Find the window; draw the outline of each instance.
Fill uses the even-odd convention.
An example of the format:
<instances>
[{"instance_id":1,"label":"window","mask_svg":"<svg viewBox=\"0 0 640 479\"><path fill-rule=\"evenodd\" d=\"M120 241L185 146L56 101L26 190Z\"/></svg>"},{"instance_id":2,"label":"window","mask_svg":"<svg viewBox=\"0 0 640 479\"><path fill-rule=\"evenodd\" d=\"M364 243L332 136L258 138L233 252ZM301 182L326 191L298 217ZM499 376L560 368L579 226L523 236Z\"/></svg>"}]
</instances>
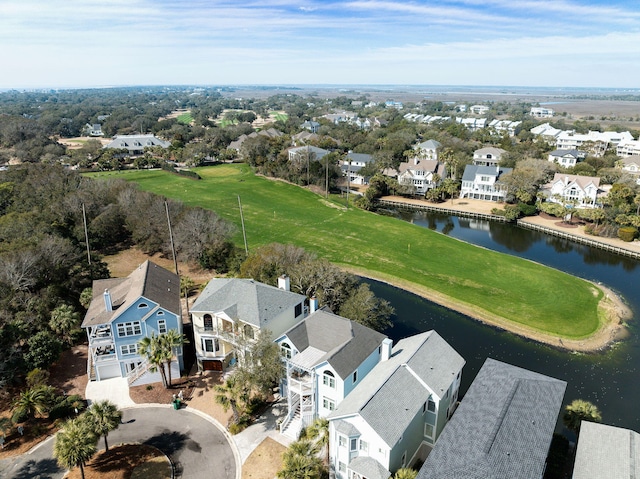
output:
<instances>
[{"instance_id":1,"label":"window","mask_svg":"<svg viewBox=\"0 0 640 479\"><path fill-rule=\"evenodd\" d=\"M426 423L425 422L424 435L426 437L432 439L433 437L434 429L433 425Z\"/></svg>"},{"instance_id":2,"label":"window","mask_svg":"<svg viewBox=\"0 0 640 479\"><path fill-rule=\"evenodd\" d=\"M428 410L431 412L435 412L436 408L435 402L430 399L428 401Z\"/></svg>"},{"instance_id":3,"label":"window","mask_svg":"<svg viewBox=\"0 0 640 479\"><path fill-rule=\"evenodd\" d=\"M136 354L137 352L137 344L131 344L127 345L121 345L121 354L123 355L132 354Z\"/></svg>"},{"instance_id":4,"label":"window","mask_svg":"<svg viewBox=\"0 0 640 479\"><path fill-rule=\"evenodd\" d=\"M161 334L165 334L167 331L166 320L158 320L158 333Z\"/></svg>"},{"instance_id":5,"label":"window","mask_svg":"<svg viewBox=\"0 0 640 479\"><path fill-rule=\"evenodd\" d=\"M357 449L357 438L352 438L350 441L350 451L356 451Z\"/></svg>"},{"instance_id":6,"label":"window","mask_svg":"<svg viewBox=\"0 0 640 479\"><path fill-rule=\"evenodd\" d=\"M490 177L488 176L481 176L480 181L483 182L488 182L490 181Z\"/></svg>"},{"instance_id":7,"label":"window","mask_svg":"<svg viewBox=\"0 0 640 479\"><path fill-rule=\"evenodd\" d=\"M323 372L323 384L330 387L335 389L335 378L332 372L327 370Z\"/></svg>"},{"instance_id":8,"label":"window","mask_svg":"<svg viewBox=\"0 0 640 479\"><path fill-rule=\"evenodd\" d=\"M331 411L335 410L335 402L332 400L325 397L323 397L323 407Z\"/></svg>"},{"instance_id":9,"label":"window","mask_svg":"<svg viewBox=\"0 0 640 479\"><path fill-rule=\"evenodd\" d=\"M360 440L359 443L359 450L365 453L369 452L368 451L368 444L366 441L362 440Z\"/></svg>"},{"instance_id":10,"label":"window","mask_svg":"<svg viewBox=\"0 0 640 479\"><path fill-rule=\"evenodd\" d=\"M245 324L243 329L244 335L246 339L254 339L255 335L254 334L254 330L252 326L247 324Z\"/></svg>"},{"instance_id":11,"label":"window","mask_svg":"<svg viewBox=\"0 0 640 479\"><path fill-rule=\"evenodd\" d=\"M204 330L207 331L213 331L213 320L211 315L207 314L205 314L203 318L204 326Z\"/></svg>"},{"instance_id":12,"label":"window","mask_svg":"<svg viewBox=\"0 0 640 479\"><path fill-rule=\"evenodd\" d=\"M401 463L401 464L403 468L406 466L406 451L405 451L402 456Z\"/></svg>"},{"instance_id":13,"label":"window","mask_svg":"<svg viewBox=\"0 0 640 479\"><path fill-rule=\"evenodd\" d=\"M132 336L141 334L141 326L139 321L130 322L120 323L117 325L118 335L120 337Z\"/></svg>"},{"instance_id":14,"label":"window","mask_svg":"<svg viewBox=\"0 0 640 479\"><path fill-rule=\"evenodd\" d=\"M355 384L357 381L358 376L357 375L357 370L355 371L354 372L352 376L352 382Z\"/></svg>"},{"instance_id":15,"label":"window","mask_svg":"<svg viewBox=\"0 0 640 479\"><path fill-rule=\"evenodd\" d=\"M346 437L341 435L339 435L338 438L338 443L339 447L345 447L347 442Z\"/></svg>"},{"instance_id":16,"label":"window","mask_svg":"<svg viewBox=\"0 0 640 479\"><path fill-rule=\"evenodd\" d=\"M346 472L346 464L344 462L340 461L339 462L339 468L338 466L339 472L344 473Z\"/></svg>"},{"instance_id":17,"label":"window","mask_svg":"<svg viewBox=\"0 0 640 479\"><path fill-rule=\"evenodd\" d=\"M295 310L294 315L296 317L300 316L302 314L303 308L302 303L300 303L295 306Z\"/></svg>"},{"instance_id":18,"label":"window","mask_svg":"<svg viewBox=\"0 0 640 479\"><path fill-rule=\"evenodd\" d=\"M140 303L138 306L139 310L140 309L148 308L148 305L145 303Z\"/></svg>"},{"instance_id":19,"label":"window","mask_svg":"<svg viewBox=\"0 0 640 479\"><path fill-rule=\"evenodd\" d=\"M424 414L426 411L427 405L426 401L424 404L423 402L422 411Z\"/></svg>"},{"instance_id":20,"label":"window","mask_svg":"<svg viewBox=\"0 0 640 479\"><path fill-rule=\"evenodd\" d=\"M218 339L207 338L203 338L202 343L204 352L217 352L215 351L219 349Z\"/></svg>"},{"instance_id":21,"label":"window","mask_svg":"<svg viewBox=\"0 0 640 479\"><path fill-rule=\"evenodd\" d=\"M292 356L291 346L287 343L281 343L280 348L281 348L281 352L284 357L288 359L290 359Z\"/></svg>"}]
</instances>

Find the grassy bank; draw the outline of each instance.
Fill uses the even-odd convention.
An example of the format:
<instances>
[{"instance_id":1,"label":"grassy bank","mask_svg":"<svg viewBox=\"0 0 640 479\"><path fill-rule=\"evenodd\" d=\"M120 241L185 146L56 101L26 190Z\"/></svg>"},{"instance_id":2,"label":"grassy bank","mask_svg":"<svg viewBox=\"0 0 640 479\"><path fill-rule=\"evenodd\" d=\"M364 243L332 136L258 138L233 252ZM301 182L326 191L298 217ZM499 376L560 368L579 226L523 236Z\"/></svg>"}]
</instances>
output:
<instances>
[{"instance_id":1,"label":"grassy bank","mask_svg":"<svg viewBox=\"0 0 640 479\"><path fill-rule=\"evenodd\" d=\"M272 242L293 243L347 268L391 282L411 285L414 290L429 291L487 320L507 320L520 326L563 338L576 339L587 337L599 329L598 303L604 293L588 282L556 270L521 259L479 248L402 221L351 208L347 210L308 191L282 182L256 177L246 165L221 165L197 170L204 180L195 182L159 171L136 171L100 174L100 177L119 177L138 183L142 189L178 199L185 203L211 209L237 225L236 241L242 245L238 194L242 202L249 249Z\"/></svg>"}]
</instances>

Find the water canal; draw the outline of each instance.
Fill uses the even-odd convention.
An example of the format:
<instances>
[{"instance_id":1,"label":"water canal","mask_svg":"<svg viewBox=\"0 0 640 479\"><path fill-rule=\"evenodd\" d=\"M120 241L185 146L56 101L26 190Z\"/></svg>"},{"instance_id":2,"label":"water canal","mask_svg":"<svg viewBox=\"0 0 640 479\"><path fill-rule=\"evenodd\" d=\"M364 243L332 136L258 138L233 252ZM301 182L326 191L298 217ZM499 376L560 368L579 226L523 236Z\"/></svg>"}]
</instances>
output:
<instances>
[{"instance_id":1,"label":"water canal","mask_svg":"<svg viewBox=\"0 0 640 479\"><path fill-rule=\"evenodd\" d=\"M637 410L640 397L640 380L638 368L640 361L640 339L636 322L640 306L636 289L640 283L640 262L603 251L508 224L454 217L428 212L400 212L397 217L415 224L486 248L532 260L593 281L603 283L622 295L634 311L634 319L630 324L630 337L606 352L587 354L564 352L482 324L470 318L400 289L378 282L370 281L372 291L389 301L395 309L394 326L385 332L395 340L433 328L466 359L462 387L464 393L486 359L490 357L567 381L565 404L577 398L593 401L602 411L604 423L640 431L640 415Z\"/></svg>"}]
</instances>

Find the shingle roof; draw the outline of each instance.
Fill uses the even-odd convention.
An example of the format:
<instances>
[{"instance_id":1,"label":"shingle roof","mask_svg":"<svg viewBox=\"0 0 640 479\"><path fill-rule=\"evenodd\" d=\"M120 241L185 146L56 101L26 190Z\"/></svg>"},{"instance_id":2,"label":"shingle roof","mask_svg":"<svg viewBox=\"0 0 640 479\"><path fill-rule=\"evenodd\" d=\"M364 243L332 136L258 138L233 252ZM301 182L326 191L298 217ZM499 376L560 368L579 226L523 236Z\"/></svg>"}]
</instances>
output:
<instances>
[{"instance_id":1,"label":"shingle roof","mask_svg":"<svg viewBox=\"0 0 640 479\"><path fill-rule=\"evenodd\" d=\"M148 134L144 135L117 135L103 148L122 148L137 149L146 147L157 146L164 148L170 147L171 143L156 137L152 134Z\"/></svg>"},{"instance_id":2,"label":"shingle roof","mask_svg":"<svg viewBox=\"0 0 640 479\"><path fill-rule=\"evenodd\" d=\"M391 447L395 445L432 391L441 399L465 363L464 359L435 331L429 331L399 341L393 349L391 357L387 360L380 362L342 402L329 418L340 418L359 414L376 432L385 443Z\"/></svg>"},{"instance_id":3,"label":"shingle roof","mask_svg":"<svg viewBox=\"0 0 640 479\"><path fill-rule=\"evenodd\" d=\"M304 301L305 296L290 291L286 291L251 279L233 278L214 278L208 283L191 308L191 312L202 313L217 313L224 312L232 319L238 319L258 327L268 329L270 320L276 317L286 310L294 307Z\"/></svg>"},{"instance_id":4,"label":"shingle roof","mask_svg":"<svg viewBox=\"0 0 640 479\"><path fill-rule=\"evenodd\" d=\"M606 425L583 421L581 425L573 473L573 479L630 479L640 477L640 434L630 430Z\"/></svg>"},{"instance_id":5,"label":"shingle roof","mask_svg":"<svg viewBox=\"0 0 640 479\"><path fill-rule=\"evenodd\" d=\"M419 473L418 479L511 479L515 478L538 479L542 477L549 448L566 387L565 382L488 358L484 364L457 410L443 431Z\"/></svg>"},{"instance_id":6,"label":"shingle roof","mask_svg":"<svg viewBox=\"0 0 640 479\"><path fill-rule=\"evenodd\" d=\"M436 140L431 139L424 142L420 143L416 146L416 149L433 150L435 150L441 146L441 143Z\"/></svg>"},{"instance_id":7,"label":"shingle roof","mask_svg":"<svg viewBox=\"0 0 640 479\"><path fill-rule=\"evenodd\" d=\"M374 160L373 156L368 154L358 153L349 152L347 155L348 160L349 158L353 162L358 162L369 163L373 161L375 161Z\"/></svg>"},{"instance_id":8,"label":"shingle roof","mask_svg":"<svg viewBox=\"0 0 640 479\"><path fill-rule=\"evenodd\" d=\"M465 168L462 179L462 181L474 181L478 174L482 175L498 177L504 174L511 172L513 168L506 168L500 167L499 169L495 166L487 166L471 165L467 165Z\"/></svg>"},{"instance_id":9,"label":"shingle roof","mask_svg":"<svg viewBox=\"0 0 640 479\"><path fill-rule=\"evenodd\" d=\"M577 184L580 188L584 190L589 184L593 184L597 188L599 187L600 179L599 177L593 177L578 175L572 175L561 173L556 173L550 185L552 185L558 182L562 182L562 183L565 188L573 183Z\"/></svg>"},{"instance_id":10,"label":"shingle roof","mask_svg":"<svg viewBox=\"0 0 640 479\"><path fill-rule=\"evenodd\" d=\"M343 380L354 371L370 354L378 348L386 336L380 333L355 322L321 309L310 315L285 333L296 349L302 354L309 346L325 353L323 356L318 356L316 365L326 360Z\"/></svg>"},{"instance_id":11,"label":"shingle roof","mask_svg":"<svg viewBox=\"0 0 640 479\"><path fill-rule=\"evenodd\" d=\"M392 475L384 466L374 459L367 456L358 456L349 463L349 469L350 469L358 474L362 477L369 479L387 479Z\"/></svg>"},{"instance_id":12,"label":"shingle roof","mask_svg":"<svg viewBox=\"0 0 640 479\"><path fill-rule=\"evenodd\" d=\"M506 153L506 150L494 147L484 147L474 151L474 156L478 155L481 156L485 155L490 154L495 157L499 157L505 153Z\"/></svg>"},{"instance_id":13,"label":"shingle roof","mask_svg":"<svg viewBox=\"0 0 640 479\"><path fill-rule=\"evenodd\" d=\"M400 164L399 168L399 172L402 173L408 171L415 171L436 172L439 168L439 162L436 160L419 160L417 164L409 162L404 162Z\"/></svg>"},{"instance_id":14,"label":"shingle roof","mask_svg":"<svg viewBox=\"0 0 640 479\"><path fill-rule=\"evenodd\" d=\"M180 314L180 299L179 276L161 267L150 261L146 261L125 278L113 278L93 281L93 297L81 327L91 326L110 323L119 316L134 302L142 297L175 314ZM113 311L107 311L104 296L105 290L109 290Z\"/></svg>"}]
</instances>

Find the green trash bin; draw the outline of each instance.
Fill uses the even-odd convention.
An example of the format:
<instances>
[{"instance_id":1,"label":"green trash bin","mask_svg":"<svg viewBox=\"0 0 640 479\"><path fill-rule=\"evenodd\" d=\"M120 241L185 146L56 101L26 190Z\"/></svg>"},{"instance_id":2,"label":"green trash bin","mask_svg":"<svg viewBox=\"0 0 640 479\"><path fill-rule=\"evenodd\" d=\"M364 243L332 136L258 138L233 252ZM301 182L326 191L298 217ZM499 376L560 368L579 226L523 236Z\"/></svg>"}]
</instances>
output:
<instances>
[{"instance_id":1,"label":"green trash bin","mask_svg":"<svg viewBox=\"0 0 640 479\"><path fill-rule=\"evenodd\" d=\"M176 411L177 410L180 408L180 401L181 400L177 399L173 401L173 407Z\"/></svg>"}]
</instances>

